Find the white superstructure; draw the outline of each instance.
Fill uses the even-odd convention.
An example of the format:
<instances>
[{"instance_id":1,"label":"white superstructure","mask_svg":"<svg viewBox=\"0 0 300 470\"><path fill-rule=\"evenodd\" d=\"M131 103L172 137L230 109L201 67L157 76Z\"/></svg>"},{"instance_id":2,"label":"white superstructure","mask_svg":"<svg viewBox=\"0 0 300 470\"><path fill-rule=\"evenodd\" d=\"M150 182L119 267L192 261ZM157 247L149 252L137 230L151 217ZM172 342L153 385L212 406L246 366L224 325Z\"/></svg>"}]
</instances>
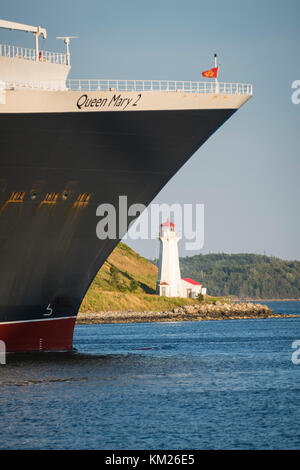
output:
<instances>
[{"instance_id":1,"label":"white superstructure","mask_svg":"<svg viewBox=\"0 0 300 470\"><path fill-rule=\"evenodd\" d=\"M45 88L56 89L58 82L61 89L65 88L65 84L70 68L70 62L68 54L55 53L41 50L39 48L39 36L45 39L47 35L46 29L39 26L31 26L19 23L4 20L0 20L0 28L30 32L35 36L35 49L26 48L10 45L0 44L0 80L5 82L9 88L18 83L24 87L30 87L35 83L36 87Z\"/></svg>"},{"instance_id":2,"label":"white superstructure","mask_svg":"<svg viewBox=\"0 0 300 470\"><path fill-rule=\"evenodd\" d=\"M0 20L0 28L31 32L35 37L35 50L12 45L0 44L0 112L11 113L20 113L27 112L36 113L79 112L134 111L168 110L231 109L235 110L242 106L252 95L252 85L237 83L224 83L209 79L204 82L167 80L120 80L108 79L90 80L86 79L68 80L68 75L71 67L69 46L70 40L75 36L61 36L56 39L63 39L66 46L66 53L51 52L40 49L39 42L39 37L46 38L46 29L39 26L31 26L4 20Z\"/></svg>"}]
</instances>

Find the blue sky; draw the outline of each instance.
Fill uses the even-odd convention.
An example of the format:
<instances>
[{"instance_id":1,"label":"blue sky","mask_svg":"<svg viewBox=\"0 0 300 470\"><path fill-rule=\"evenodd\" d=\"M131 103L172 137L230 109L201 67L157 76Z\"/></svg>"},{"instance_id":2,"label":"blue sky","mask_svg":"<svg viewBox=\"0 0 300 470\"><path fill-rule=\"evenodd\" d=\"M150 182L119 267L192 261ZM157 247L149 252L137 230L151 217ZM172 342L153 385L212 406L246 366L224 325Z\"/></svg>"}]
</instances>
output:
<instances>
[{"instance_id":1,"label":"blue sky","mask_svg":"<svg viewBox=\"0 0 300 470\"><path fill-rule=\"evenodd\" d=\"M300 44L300 0L254 0L174 1L165 0L141 1L64 0L58 1L12 0L1 4L1 18L46 27L49 37L41 43L46 50L64 50L63 45L54 37L67 34L79 36L71 43L72 67L70 78L93 78L202 80L201 72L211 66L213 54L217 51L221 65L219 81L254 83L254 97L225 124L189 161L157 196L155 202L203 203L205 207L205 242L202 252L244 252L265 253L289 259L300 259L300 233L299 210L300 192L299 177L300 173L299 144L300 105L293 105L291 101L291 85L294 80L300 80L299 48ZM0 42L34 47L33 35L0 30ZM157 254L156 241L130 242L140 253L151 258ZM197 254L193 252L185 253L181 245L181 254Z\"/></svg>"}]
</instances>

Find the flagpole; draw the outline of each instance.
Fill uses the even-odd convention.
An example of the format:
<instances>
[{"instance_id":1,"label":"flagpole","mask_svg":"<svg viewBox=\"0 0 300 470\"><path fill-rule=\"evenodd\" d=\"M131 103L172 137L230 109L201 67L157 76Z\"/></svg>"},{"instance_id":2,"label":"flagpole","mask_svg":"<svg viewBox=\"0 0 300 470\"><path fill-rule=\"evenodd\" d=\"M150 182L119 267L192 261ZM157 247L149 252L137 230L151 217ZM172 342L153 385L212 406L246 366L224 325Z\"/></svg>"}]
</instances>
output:
<instances>
[{"instance_id":1,"label":"flagpole","mask_svg":"<svg viewBox=\"0 0 300 470\"><path fill-rule=\"evenodd\" d=\"M217 68L218 67L217 54L214 54L214 67ZM215 79L216 83L217 81L217 76Z\"/></svg>"},{"instance_id":2,"label":"flagpole","mask_svg":"<svg viewBox=\"0 0 300 470\"><path fill-rule=\"evenodd\" d=\"M214 57L214 67L217 68L218 66L218 62L217 55L215 52ZM216 88L216 93L219 93L218 79L216 76L215 80Z\"/></svg>"}]
</instances>

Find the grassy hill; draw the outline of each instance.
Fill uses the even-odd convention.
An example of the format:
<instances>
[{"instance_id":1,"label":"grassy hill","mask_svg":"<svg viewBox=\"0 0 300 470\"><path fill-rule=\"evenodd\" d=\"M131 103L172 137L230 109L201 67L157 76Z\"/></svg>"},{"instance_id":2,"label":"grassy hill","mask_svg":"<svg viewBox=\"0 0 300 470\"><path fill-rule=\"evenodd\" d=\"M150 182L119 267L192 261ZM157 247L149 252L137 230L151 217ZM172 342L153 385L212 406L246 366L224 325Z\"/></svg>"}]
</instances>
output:
<instances>
[{"instance_id":1,"label":"grassy hill","mask_svg":"<svg viewBox=\"0 0 300 470\"><path fill-rule=\"evenodd\" d=\"M243 298L261 299L266 298L300 298L300 261L286 261L271 257L251 254L209 254L207 255L199 255L179 259L182 277L189 277L204 284L212 296L226 296L231 295ZM194 299L173 298L161 297L155 295L156 282L158 273L157 266L141 256L121 241L102 267L94 280L83 301L80 310L82 312L93 312L131 310L138 311L167 311L179 306L196 303ZM210 302L216 301L215 297L208 296L205 301Z\"/></svg>"},{"instance_id":2,"label":"grassy hill","mask_svg":"<svg viewBox=\"0 0 300 470\"><path fill-rule=\"evenodd\" d=\"M191 299L170 298L162 297L155 295L156 284L158 272L157 267L149 261L141 256L121 241L104 264L91 285L81 305L80 312L86 312L115 311L127 310L144 311L150 310L157 311L169 310L175 307L188 304L195 304L195 300Z\"/></svg>"},{"instance_id":3,"label":"grassy hill","mask_svg":"<svg viewBox=\"0 0 300 470\"><path fill-rule=\"evenodd\" d=\"M300 298L300 261L286 261L273 257L251 254L208 254L206 255L198 255L191 257L180 258L181 273L183 277L190 277L204 284L207 288L209 293L216 296L225 295L233 295L243 298L261 299L272 298L276 299L283 298Z\"/></svg>"}]
</instances>

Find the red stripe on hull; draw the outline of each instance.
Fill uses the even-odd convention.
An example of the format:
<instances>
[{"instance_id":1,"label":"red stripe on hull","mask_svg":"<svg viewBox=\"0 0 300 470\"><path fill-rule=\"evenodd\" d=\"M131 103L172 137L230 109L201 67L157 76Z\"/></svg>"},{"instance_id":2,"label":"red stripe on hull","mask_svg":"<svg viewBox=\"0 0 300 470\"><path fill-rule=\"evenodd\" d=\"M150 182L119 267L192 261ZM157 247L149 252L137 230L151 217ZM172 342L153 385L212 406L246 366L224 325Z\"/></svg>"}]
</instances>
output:
<instances>
[{"instance_id":1,"label":"red stripe on hull","mask_svg":"<svg viewBox=\"0 0 300 470\"><path fill-rule=\"evenodd\" d=\"M75 318L68 318L66 319L57 319L42 321L24 322L0 324L0 340L5 342L7 352L22 352L45 351L67 351L72 349L74 325L75 325Z\"/></svg>"}]
</instances>

